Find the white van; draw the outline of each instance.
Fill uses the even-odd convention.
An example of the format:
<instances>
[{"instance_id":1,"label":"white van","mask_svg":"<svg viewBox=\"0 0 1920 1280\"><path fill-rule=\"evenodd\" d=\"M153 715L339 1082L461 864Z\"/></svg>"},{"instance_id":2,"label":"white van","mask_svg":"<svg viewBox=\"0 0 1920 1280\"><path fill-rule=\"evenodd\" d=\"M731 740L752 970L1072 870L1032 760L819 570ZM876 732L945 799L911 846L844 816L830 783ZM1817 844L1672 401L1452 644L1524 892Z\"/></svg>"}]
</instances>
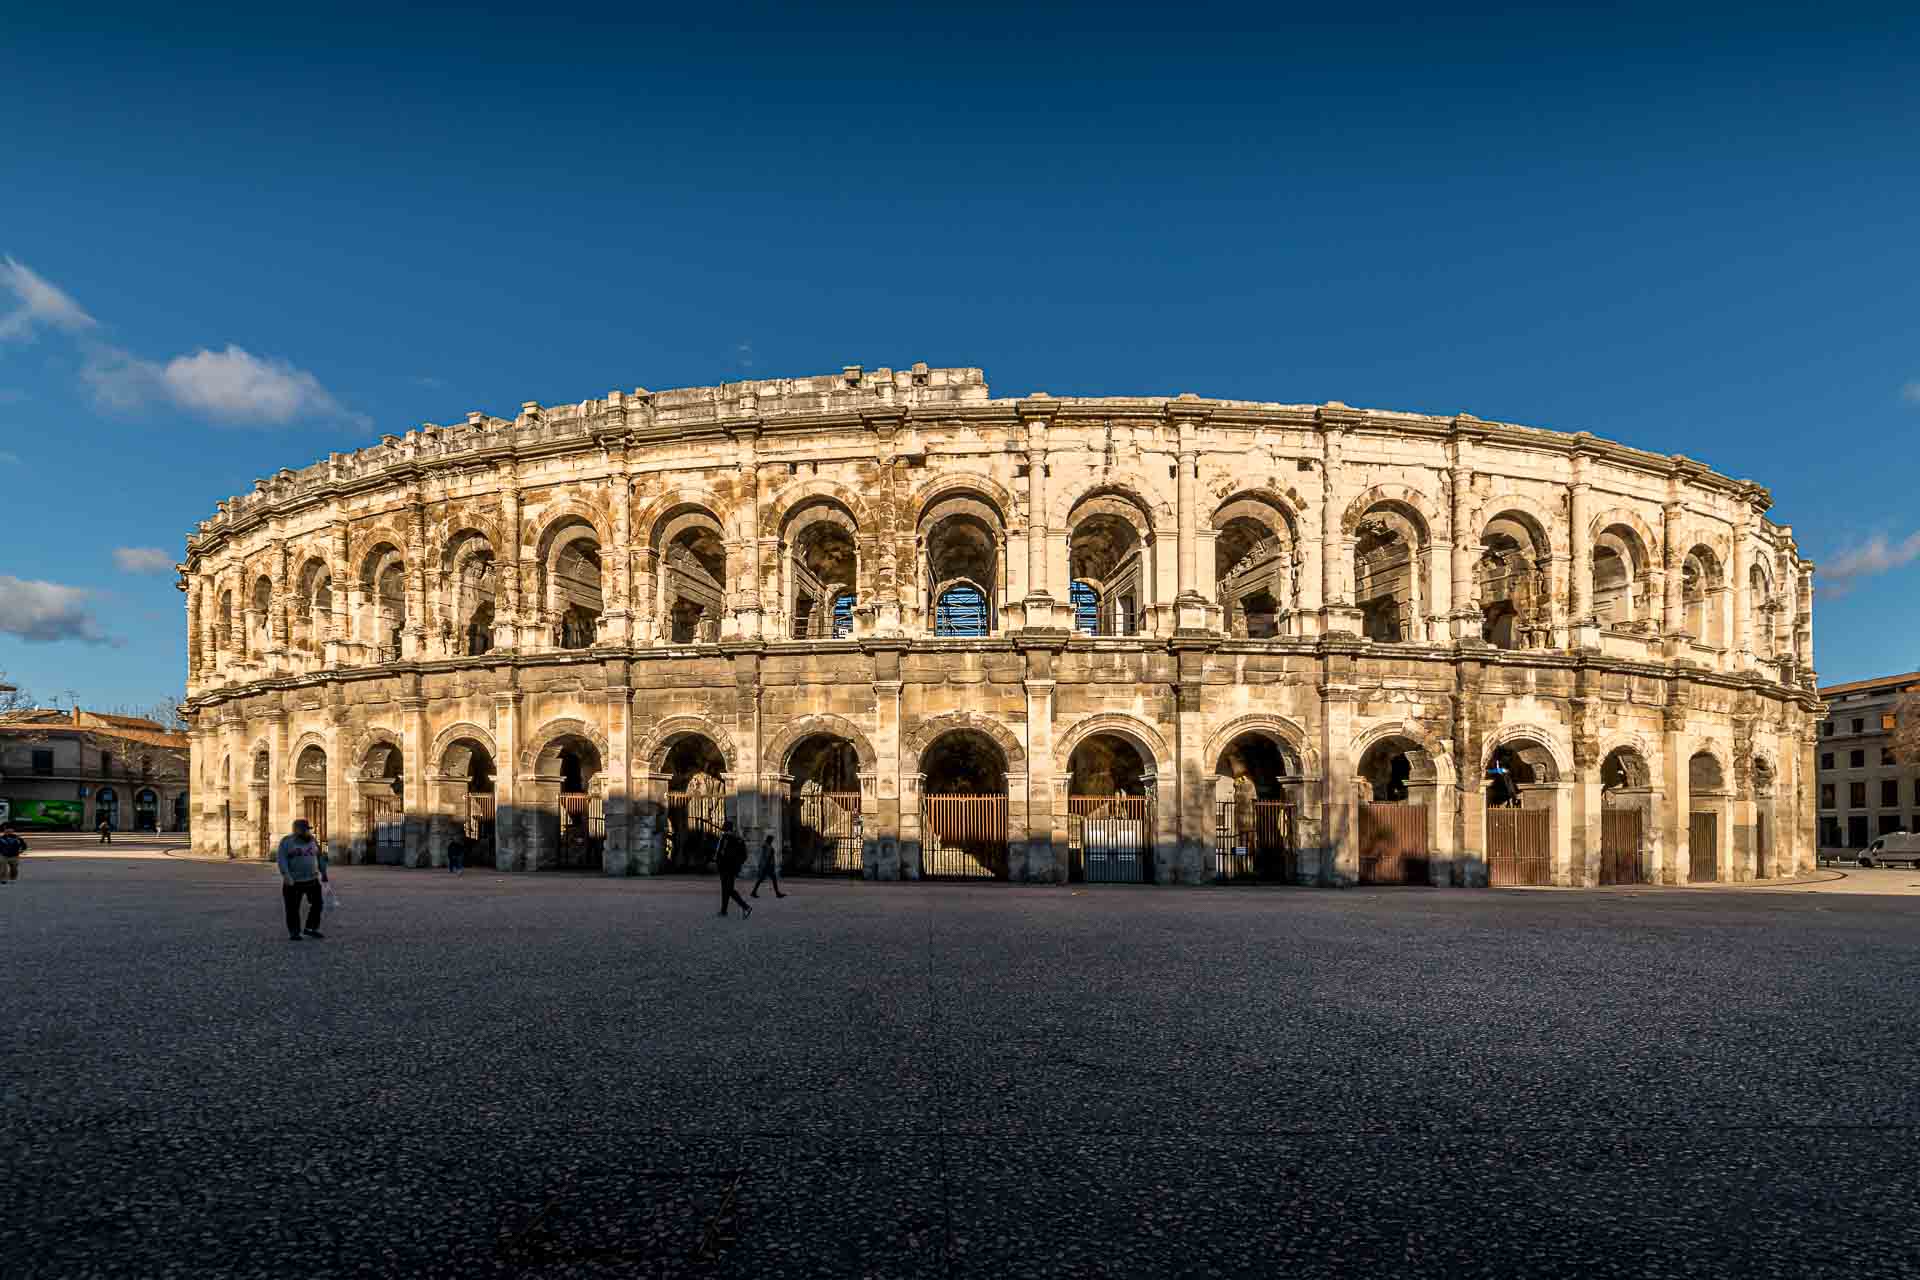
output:
<instances>
[{"instance_id":1,"label":"white van","mask_svg":"<svg viewBox=\"0 0 1920 1280\"><path fill-rule=\"evenodd\" d=\"M1858 854L1858 865L1869 868L1890 863L1905 863L1916 869L1920 869L1920 834L1903 832L1893 832L1875 840Z\"/></svg>"}]
</instances>

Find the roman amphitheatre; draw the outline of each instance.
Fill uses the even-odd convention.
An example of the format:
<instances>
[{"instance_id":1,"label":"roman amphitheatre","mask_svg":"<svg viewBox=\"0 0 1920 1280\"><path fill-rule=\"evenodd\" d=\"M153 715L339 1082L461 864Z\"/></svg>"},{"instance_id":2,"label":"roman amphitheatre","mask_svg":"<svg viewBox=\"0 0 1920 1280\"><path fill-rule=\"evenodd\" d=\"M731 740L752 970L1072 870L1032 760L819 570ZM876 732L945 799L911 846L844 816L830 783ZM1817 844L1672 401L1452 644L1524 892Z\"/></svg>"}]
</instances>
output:
<instances>
[{"instance_id":1,"label":"roman amphitheatre","mask_svg":"<svg viewBox=\"0 0 1920 1280\"><path fill-rule=\"evenodd\" d=\"M755 847L770 834L790 874L1037 882L1509 885L1729 882L1790 875L1813 865L1811 571L1763 487L1682 457L1482 418L1198 397L992 397L982 370L914 365L606 397L424 427L262 479L192 531L179 577L187 612L195 849L258 858L299 815L320 829L335 861L441 866L458 831L498 870L641 876L708 870L719 823L732 817Z\"/></svg>"}]
</instances>

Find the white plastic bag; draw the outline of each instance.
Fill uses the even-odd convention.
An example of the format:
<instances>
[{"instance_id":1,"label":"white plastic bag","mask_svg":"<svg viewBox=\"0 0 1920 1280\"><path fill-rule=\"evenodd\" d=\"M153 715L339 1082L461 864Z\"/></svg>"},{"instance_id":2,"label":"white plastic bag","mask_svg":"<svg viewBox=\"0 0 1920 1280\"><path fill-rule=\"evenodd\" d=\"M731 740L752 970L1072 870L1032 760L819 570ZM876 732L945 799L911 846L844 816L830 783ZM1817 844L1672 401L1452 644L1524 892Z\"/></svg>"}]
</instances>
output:
<instances>
[{"instance_id":1,"label":"white plastic bag","mask_svg":"<svg viewBox=\"0 0 1920 1280\"><path fill-rule=\"evenodd\" d=\"M330 912L338 910L340 905L339 898L330 882L323 886L323 895L324 909Z\"/></svg>"}]
</instances>

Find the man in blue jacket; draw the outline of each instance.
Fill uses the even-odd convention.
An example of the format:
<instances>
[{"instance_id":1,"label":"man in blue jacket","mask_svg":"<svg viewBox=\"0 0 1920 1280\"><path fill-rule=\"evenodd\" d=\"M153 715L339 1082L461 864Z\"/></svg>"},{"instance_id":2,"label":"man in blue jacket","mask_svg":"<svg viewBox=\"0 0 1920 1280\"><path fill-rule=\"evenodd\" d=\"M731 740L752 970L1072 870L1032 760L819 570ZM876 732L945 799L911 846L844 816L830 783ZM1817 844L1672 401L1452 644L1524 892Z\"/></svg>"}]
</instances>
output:
<instances>
[{"instance_id":1,"label":"man in blue jacket","mask_svg":"<svg viewBox=\"0 0 1920 1280\"><path fill-rule=\"evenodd\" d=\"M11 823L0 826L0 883L10 883L18 878L20 855L26 851L27 843L19 837Z\"/></svg>"},{"instance_id":2,"label":"man in blue jacket","mask_svg":"<svg viewBox=\"0 0 1920 1280\"><path fill-rule=\"evenodd\" d=\"M303 897L307 902L305 936L316 939L324 938L319 928L323 909L322 886L326 879L326 860L317 842L313 839L308 820L300 818L294 820L291 834L283 838L278 847L276 860L283 882L283 901L289 941L301 941L300 904Z\"/></svg>"}]
</instances>

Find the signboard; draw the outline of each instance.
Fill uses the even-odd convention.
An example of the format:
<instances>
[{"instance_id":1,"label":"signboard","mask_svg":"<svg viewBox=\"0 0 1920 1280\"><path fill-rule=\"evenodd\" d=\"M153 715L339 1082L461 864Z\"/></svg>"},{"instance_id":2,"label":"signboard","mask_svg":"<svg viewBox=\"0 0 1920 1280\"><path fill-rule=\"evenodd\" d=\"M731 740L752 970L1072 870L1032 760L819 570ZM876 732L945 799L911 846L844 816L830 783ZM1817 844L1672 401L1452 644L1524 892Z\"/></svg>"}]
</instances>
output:
<instances>
[{"instance_id":1,"label":"signboard","mask_svg":"<svg viewBox=\"0 0 1920 1280\"><path fill-rule=\"evenodd\" d=\"M10 803L7 799L0 798L0 825L10 821L11 815Z\"/></svg>"},{"instance_id":2,"label":"signboard","mask_svg":"<svg viewBox=\"0 0 1920 1280\"><path fill-rule=\"evenodd\" d=\"M16 825L80 830L84 817L84 803L77 801L20 799L11 802L11 819Z\"/></svg>"}]
</instances>

